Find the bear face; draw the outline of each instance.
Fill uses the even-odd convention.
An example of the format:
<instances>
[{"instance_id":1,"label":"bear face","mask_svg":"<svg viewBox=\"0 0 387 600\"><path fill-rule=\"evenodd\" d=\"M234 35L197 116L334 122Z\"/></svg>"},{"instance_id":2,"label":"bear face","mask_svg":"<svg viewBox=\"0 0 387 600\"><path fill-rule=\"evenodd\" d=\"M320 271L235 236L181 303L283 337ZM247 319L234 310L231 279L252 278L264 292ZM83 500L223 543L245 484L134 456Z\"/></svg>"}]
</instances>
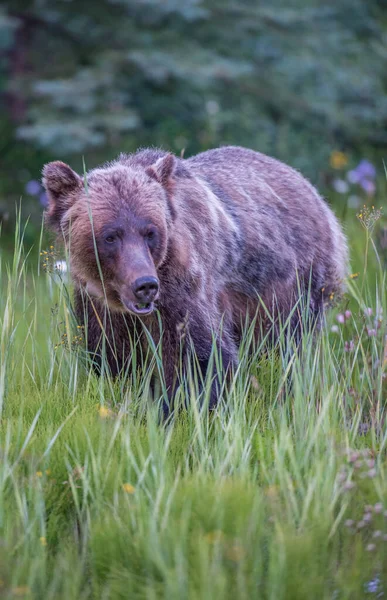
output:
<instances>
[{"instance_id":1,"label":"bear face","mask_svg":"<svg viewBox=\"0 0 387 600\"><path fill-rule=\"evenodd\" d=\"M170 221L174 218L168 191L172 181L175 164L173 155L168 154L147 168L135 170L122 163L114 163L107 167L89 172L86 182L66 164L56 161L45 166L43 172L43 182L49 198L49 205L46 219L49 226L63 235L69 254L72 276L75 282L92 296L104 299L112 310L123 312L128 311L140 316L150 314L153 310L158 297L160 284L156 271L162 264L167 254Z\"/></svg>"}]
</instances>

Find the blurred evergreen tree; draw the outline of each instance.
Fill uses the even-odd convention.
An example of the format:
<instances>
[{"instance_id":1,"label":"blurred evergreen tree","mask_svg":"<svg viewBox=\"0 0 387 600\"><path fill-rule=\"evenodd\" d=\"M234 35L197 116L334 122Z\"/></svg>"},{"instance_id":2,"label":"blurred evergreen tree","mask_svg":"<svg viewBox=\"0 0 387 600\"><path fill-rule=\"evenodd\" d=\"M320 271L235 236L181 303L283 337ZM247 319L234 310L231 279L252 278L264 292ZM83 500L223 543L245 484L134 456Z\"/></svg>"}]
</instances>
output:
<instances>
[{"instance_id":1,"label":"blurred evergreen tree","mask_svg":"<svg viewBox=\"0 0 387 600\"><path fill-rule=\"evenodd\" d=\"M131 150L140 145L161 145L190 154L207 147L228 143L245 145L274 155L295 165L313 178L333 146L359 148L365 145L387 148L387 105L386 86L387 64L387 20L384 0L288 0L271 0L270 4L251 0L50 0L3 0L0 10L0 28L2 113L14 123L17 138L60 157L68 155L92 157L91 162L111 157L121 150Z\"/></svg>"}]
</instances>

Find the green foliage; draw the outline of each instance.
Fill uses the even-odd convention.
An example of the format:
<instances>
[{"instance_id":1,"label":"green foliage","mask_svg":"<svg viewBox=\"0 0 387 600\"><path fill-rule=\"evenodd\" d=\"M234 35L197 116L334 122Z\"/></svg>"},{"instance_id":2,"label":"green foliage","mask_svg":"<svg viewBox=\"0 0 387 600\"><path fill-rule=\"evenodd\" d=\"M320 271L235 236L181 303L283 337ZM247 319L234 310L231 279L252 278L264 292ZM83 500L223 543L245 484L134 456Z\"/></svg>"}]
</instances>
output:
<instances>
[{"instance_id":1,"label":"green foliage","mask_svg":"<svg viewBox=\"0 0 387 600\"><path fill-rule=\"evenodd\" d=\"M386 461L387 437L385 424L387 356L386 336L387 294L386 277L373 250L373 239L351 215L346 223L353 245L353 268L361 275L348 281L349 289L342 308L353 312L334 334L328 325L315 337L305 331L301 354L295 354L290 365L282 360L286 344L282 336L276 352L248 357L251 333L247 330L240 355L240 368L219 408L212 414L200 409L195 392L186 400L189 407L166 426L161 426L149 390L149 372L126 383L96 378L85 361L79 331L74 327L65 277L24 259L21 229L16 230L13 261L0 261L0 594L6 598L84 599L89 598L266 598L304 600L315 598L365 599L371 581L379 593L386 585L387 512ZM58 257L52 248L43 251L42 264L49 265ZM337 308L329 316L337 325ZM368 334L376 316L375 335ZM289 387L288 368L293 378Z\"/></svg>"}]
</instances>

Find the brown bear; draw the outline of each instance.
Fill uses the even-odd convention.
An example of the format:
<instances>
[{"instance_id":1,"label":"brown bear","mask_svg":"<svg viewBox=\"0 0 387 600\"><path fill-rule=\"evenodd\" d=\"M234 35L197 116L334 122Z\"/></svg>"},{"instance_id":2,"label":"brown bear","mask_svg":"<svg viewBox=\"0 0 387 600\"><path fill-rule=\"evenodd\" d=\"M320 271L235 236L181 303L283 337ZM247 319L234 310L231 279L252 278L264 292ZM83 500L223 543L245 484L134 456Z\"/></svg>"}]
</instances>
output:
<instances>
[{"instance_id":1,"label":"brown bear","mask_svg":"<svg viewBox=\"0 0 387 600\"><path fill-rule=\"evenodd\" d=\"M106 353L111 372L115 375L125 368L136 346L134 339L149 339L149 334L158 343L161 322L163 367L167 393L171 399L181 380L178 365L188 363L180 360L184 337L184 357L191 356L194 349L196 363L205 375L216 338L224 371L237 363L238 346L244 324L258 314L256 330L263 331L280 317L285 321L300 296L307 300L309 315L318 320L329 297L340 294L346 274L347 252L345 237L332 211L310 183L289 166L257 152L239 147L222 147L185 159L157 149L145 149L126 155L80 176L63 162L51 162L43 168L43 181L49 200L46 223L65 239L69 250L71 273L75 287L75 305L78 318L82 323L87 313L87 337L89 349L98 357L104 337ZM218 385L213 385L210 404L216 404ZM297 320L291 319L292 327L297 329ZM140 337L145 324L148 333Z\"/></svg>"}]
</instances>

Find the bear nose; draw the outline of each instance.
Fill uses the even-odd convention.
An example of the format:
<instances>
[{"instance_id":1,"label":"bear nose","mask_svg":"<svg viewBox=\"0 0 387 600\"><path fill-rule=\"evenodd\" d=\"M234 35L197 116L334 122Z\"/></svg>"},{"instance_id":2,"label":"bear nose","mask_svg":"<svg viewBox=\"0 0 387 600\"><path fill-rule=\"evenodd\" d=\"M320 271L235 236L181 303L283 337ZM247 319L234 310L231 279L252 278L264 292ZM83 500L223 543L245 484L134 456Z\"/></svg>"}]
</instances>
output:
<instances>
[{"instance_id":1,"label":"bear nose","mask_svg":"<svg viewBox=\"0 0 387 600\"><path fill-rule=\"evenodd\" d=\"M133 292L138 300L142 302L148 302L153 300L158 292L159 286L158 280L154 277L150 276L144 276L136 279L132 287Z\"/></svg>"}]
</instances>

